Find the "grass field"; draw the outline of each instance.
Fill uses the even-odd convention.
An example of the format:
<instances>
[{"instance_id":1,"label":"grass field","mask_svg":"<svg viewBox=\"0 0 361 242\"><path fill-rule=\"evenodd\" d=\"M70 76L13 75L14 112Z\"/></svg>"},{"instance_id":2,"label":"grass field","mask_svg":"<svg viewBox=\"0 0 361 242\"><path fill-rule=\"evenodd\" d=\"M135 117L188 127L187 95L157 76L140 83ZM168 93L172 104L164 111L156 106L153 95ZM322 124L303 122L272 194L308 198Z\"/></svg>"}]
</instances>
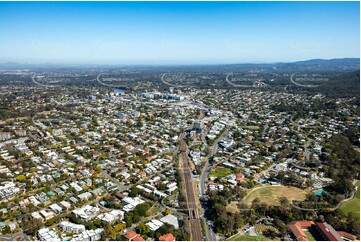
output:
<instances>
[{"instance_id":1,"label":"grass field","mask_svg":"<svg viewBox=\"0 0 361 242\"><path fill-rule=\"evenodd\" d=\"M237 234L227 239L229 241L269 241L270 239L262 235L256 236L251 236L245 235Z\"/></svg>"},{"instance_id":2,"label":"grass field","mask_svg":"<svg viewBox=\"0 0 361 242\"><path fill-rule=\"evenodd\" d=\"M304 190L294 187L281 186L283 185L279 186L267 186L260 188L252 190L245 198L245 202L249 204L253 203L252 202L255 198L259 198L261 201L266 203L270 205L280 205L279 202L279 198L282 197L287 197L289 201L294 200L304 200L306 195L308 192Z\"/></svg>"},{"instance_id":3,"label":"grass field","mask_svg":"<svg viewBox=\"0 0 361 242\"><path fill-rule=\"evenodd\" d=\"M258 126L247 126L245 127L251 130L258 130L261 128Z\"/></svg>"},{"instance_id":4,"label":"grass field","mask_svg":"<svg viewBox=\"0 0 361 242\"><path fill-rule=\"evenodd\" d=\"M359 220L360 216L360 181L358 181L356 185L357 187L358 185L358 189L355 195L355 198L341 205L340 208L343 213L347 214L350 212L352 212L357 219Z\"/></svg>"},{"instance_id":5,"label":"grass field","mask_svg":"<svg viewBox=\"0 0 361 242\"><path fill-rule=\"evenodd\" d=\"M260 224L256 225L255 224L256 231L259 235L260 234L269 229L270 230L275 231L273 232L279 233L278 229L272 226Z\"/></svg>"},{"instance_id":6,"label":"grass field","mask_svg":"<svg viewBox=\"0 0 361 242\"><path fill-rule=\"evenodd\" d=\"M308 240L311 241L316 241L316 240L309 231L304 231L304 232L306 235Z\"/></svg>"},{"instance_id":7,"label":"grass field","mask_svg":"<svg viewBox=\"0 0 361 242\"><path fill-rule=\"evenodd\" d=\"M231 203L227 205L226 210L233 213L238 212L239 208L238 210L237 202L233 201Z\"/></svg>"},{"instance_id":8,"label":"grass field","mask_svg":"<svg viewBox=\"0 0 361 242\"><path fill-rule=\"evenodd\" d=\"M210 175L212 177L225 177L233 172L231 171L233 170L226 168L217 168L217 169L211 172Z\"/></svg>"},{"instance_id":9,"label":"grass field","mask_svg":"<svg viewBox=\"0 0 361 242\"><path fill-rule=\"evenodd\" d=\"M147 212L147 216L152 216L156 214L161 211L163 210L161 208L157 206L154 206L150 208Z\"/></svg>"}]
</instances>

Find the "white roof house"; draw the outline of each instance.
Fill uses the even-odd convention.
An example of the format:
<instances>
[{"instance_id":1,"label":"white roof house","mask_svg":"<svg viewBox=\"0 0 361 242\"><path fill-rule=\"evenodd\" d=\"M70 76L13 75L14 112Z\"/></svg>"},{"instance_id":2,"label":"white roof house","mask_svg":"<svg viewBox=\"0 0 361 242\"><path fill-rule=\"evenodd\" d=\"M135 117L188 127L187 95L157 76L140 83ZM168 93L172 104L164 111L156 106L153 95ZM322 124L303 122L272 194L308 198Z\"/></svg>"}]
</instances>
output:
<instances>
[{"instance_id":1,"label":"white roof house","mask_svg":"<svg viewBox=\"0 0 361 242\"><path fill-rule=\"evenodd\" d=\"M160 220L161 222L166 223L172 225L177 229L179 229L179 225L178 218L175 216L170 214L168 215L167 215L161 219Z\"/></svg>"}]
</instances>

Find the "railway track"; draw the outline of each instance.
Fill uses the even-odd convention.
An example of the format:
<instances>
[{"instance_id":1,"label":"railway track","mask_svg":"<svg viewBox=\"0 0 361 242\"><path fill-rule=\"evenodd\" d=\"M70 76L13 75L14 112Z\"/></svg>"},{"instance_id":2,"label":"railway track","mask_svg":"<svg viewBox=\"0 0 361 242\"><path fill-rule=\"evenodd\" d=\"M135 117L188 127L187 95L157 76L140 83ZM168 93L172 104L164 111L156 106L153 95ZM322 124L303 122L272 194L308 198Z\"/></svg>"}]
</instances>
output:
<instances>
[{"instance_id":1,"label":"railway track","mask_svg":"<svg viewBox=\"0 0 361 242\"><path fill-rule=\"evenodd\" d=\"M181 150L180 148L182 163L182 171L183 179L185 187L187 208L189 212L189 218L191 238L194 241L203 241L203 235L200 222L200 218L198 212L198 206L196 194L194 191L193 183L191 174L191 170L189 165L189 161L187 153L187 146L184 140L182 138L181 143Z\"/></svg>"}]
</instances>

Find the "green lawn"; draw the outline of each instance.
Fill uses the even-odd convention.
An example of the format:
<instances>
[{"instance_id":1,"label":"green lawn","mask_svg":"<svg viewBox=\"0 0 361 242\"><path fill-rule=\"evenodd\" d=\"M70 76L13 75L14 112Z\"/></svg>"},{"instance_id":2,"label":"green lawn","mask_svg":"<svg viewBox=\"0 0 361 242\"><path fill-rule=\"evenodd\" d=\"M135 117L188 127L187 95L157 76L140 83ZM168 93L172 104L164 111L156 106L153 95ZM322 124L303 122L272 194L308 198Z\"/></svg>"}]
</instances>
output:
<instances>
[{"instance_id":1,"label":"green lawn","mask_svg":"<svg viewBox=\"0 0 361 242\"><path fill-rule=\"evenodd\" d=\"M358 186L358 189L355 195L355 198L341 205L340 208L343 213L347 215L351 211L358 220L360 217L360 181L358 181L356 185Z\"/></svg>"},{"instance_id":2,"label":"green lawn","mask_svg":"<svg viewBox=\"0 0 361 242\"><path fill-rule=\"evenodd\" d=\"M161 211L163 210L161 208L157 206L154 206L150 208L147 212L147 216L152 216L156 214Z\"/></svg>"},{"instance_id":3,"label":"green lawn","mask_svg":"<svg viewBox=\"0 0 361 242\"><path fill-rule=\"evenodd\" d=\"M316 240L309 231L304 231L304 232L306 235L309 241L316 241Z\"/></svg>"},{"instance_id":4,"label":"green lawn","mask_svg":"<svg viewBox=\"0 0 361 242\"><path fill-rule=\"evenodd\" d=\"M233 172L231 171L233 170L226 168L217 168L217 169L211 172L210 175L212 177L225 177Z\"/></svg>"},{"instance_id":5,"label":"green lawn","mask_svg":"<svg viewBox=\"0 0 361 242\"><path fill-rule=\"evenodd\" d=\"M236 235L232 236L226 240L230 241L269 241L270 239L262 235L256 236L252 236L236 234Z\"/></svg>"}]
</instances>

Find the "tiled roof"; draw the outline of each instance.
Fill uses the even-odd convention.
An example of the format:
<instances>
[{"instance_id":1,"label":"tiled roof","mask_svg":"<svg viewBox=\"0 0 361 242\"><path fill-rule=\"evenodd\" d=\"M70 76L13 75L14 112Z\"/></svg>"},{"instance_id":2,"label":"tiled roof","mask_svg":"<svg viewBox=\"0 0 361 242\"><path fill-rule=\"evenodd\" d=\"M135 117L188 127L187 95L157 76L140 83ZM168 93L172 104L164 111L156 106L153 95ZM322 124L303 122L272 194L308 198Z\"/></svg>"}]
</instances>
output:
<instances>
[{"instance_id":1,"label":"tiled roof","mask_svg":"<svg viewBox=\"0 0 361 242\"><path fill-rule=\"evenodd\" d=\"M164 235L163 235L159 237L159 240L162 241L175 241L176 238L175 238L173 234L169 233Z\"/></svg>"}]
</instances>

